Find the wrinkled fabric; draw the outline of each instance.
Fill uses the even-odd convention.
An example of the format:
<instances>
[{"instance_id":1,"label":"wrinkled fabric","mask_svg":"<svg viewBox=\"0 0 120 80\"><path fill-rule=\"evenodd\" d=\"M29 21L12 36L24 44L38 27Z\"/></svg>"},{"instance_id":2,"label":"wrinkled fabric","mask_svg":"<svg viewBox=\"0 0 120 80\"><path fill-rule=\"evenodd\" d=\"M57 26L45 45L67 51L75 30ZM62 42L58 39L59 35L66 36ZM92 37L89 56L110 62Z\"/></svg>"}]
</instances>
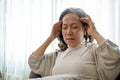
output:
<instances>
[{"instance_id":1,"label":"wrinkled fabric","mask_svg":"<svg viewBox=\"0 0 120 80\"><path fill-rule=\"evenodd\" d=\"M90 45L89 50L92 54L93 54L96 66L96 70L98 74L98 79L101 80L115 80L115 79L119 73L120 71L120 54L119 47L115 44L112 42L108 40L106 40L101 46L97 47L96 46L96 45L92 43L93 44L88 44L89 47ZM54 53L48 54L43 55L45 56L39 56L39 57L32 55L30 56L29 61L29 65L32 71L38 74L40 74L43 76L41 77L50 76L52 75L52 70L55 64L56 59L57 55L55 51ZM78 75L81 77L81 80L86 80L84 79L90 80L92 79L87 79L87 77L81 74ZM67 68L69 68L68 66ZM93 80L95 80L94 78ZM92 72L91 73L92 75Z\"/></svg>"},{"instance_id":2,"label":"wrinkled fabric","mask_svg":"<svg viewBox=\"0 0 120 80\"><path fill-rule=\"evenodd\" d=\"M115 80L115 79L118 75L120 72L120 51L118 46L112 42L108 40L106 40L103 45L98 47L94 53L95 60L97 68L98 73L99 75L99 79L102 80Z\"/></svg>"},{"instance_id":3,"label":"wrinkled fabric","mask_svg":"<svg viewBox=\"0 0 120 80\"><path fill-rule=\"evenodd\" d=\"M79 75L75 74L62 74L58 75L54 75L41 78L29 79L30 80L81 80Z\"/></svg>"}]
</instances>

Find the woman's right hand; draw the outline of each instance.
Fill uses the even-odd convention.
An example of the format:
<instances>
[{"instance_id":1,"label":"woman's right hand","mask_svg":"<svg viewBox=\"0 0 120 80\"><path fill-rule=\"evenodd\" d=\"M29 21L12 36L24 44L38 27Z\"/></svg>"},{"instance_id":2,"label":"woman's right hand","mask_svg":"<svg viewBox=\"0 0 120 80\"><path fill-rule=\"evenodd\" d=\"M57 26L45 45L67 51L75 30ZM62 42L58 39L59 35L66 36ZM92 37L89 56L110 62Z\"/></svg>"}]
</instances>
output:
<instances>
[{"instance_id":1,"label":"woman's right hand","mask_svg":"<svg viewBox=\"0 0 120 80\"><path fill-rule=\"evenodd\" d=\"M59 22L56 22L53 26L50 36L50 37L54 39L59 36L60 32L60 26L62 23L62 21L57 21Z\"/></svg>"}]
</instances>

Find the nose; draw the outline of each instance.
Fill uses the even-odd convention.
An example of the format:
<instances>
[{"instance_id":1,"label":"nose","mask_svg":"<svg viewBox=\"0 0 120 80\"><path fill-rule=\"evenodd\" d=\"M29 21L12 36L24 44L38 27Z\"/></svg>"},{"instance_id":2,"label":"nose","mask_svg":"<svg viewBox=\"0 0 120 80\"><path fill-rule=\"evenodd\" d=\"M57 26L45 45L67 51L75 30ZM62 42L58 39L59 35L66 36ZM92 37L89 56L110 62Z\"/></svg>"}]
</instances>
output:
<instances>
[{"instance_id":1,"label":"nose","mask_svg":"<svg viewBox=\"0 0 120 80\"><path fill-rule=\"evenodd\" d=\"M72 34L72 32L71 28L68 28L67 30L67 34L70 35Z\"/></svg>"}]
</instances>

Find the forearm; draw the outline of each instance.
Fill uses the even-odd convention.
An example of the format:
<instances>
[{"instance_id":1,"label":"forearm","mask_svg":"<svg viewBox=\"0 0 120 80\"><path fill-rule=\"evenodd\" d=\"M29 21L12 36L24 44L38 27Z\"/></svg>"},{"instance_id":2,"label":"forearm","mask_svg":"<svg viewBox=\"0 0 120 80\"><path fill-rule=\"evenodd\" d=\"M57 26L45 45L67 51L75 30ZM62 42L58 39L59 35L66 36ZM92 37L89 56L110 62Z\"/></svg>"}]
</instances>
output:
<instances>
[{"instance_id":1,"label":"forearm","mask_svg":"<svg viewBox=\"0 0 120 80\"><path fill-rule=\"evenodd\" d=\"M42 56L44 53L46 49L49 45L54 39L55 38L49 37L48 37L46 41L33 53L33 55L38 56Z\"/></svg>"},{"instance_id":2,"label":"forearm","mask_svg":"<svg viewBox=\"0 0 120 80\"><path fill-rule=\"evenodd\" d=\"M94 37L100 47L104 42L105 40L106 39L102 36L95 30L92 34L93 38Z\"/></svg>"},{"instance_id":3,"label":"forearm","mask_svg":"<svg viewBox=\"0 0 120 80\"><path fill-rule=\"evenodd\" d=\"M102 74L100 73L106 73L104 75L100 75L101 78L103 78L99 80L115 80L115 79L119 73L120 67L120 53L119 46L112 42L113 41L106 40L103 44L96 49L94 59L95 57L96 62L95 60L96 64L96 66L98 69L97 68L98 72L98 73Z\"/></svg>"}]
</instances>

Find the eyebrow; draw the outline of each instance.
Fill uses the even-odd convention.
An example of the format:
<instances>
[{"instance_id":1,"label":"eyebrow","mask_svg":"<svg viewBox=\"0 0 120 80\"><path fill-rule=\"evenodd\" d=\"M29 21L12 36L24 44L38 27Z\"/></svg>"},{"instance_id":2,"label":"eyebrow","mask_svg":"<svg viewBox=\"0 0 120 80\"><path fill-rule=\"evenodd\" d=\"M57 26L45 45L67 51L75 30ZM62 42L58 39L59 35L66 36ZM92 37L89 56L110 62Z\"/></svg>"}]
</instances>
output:
<instances>
[{"instance_id":1,"label":"eyebrow","mask_svg":"<svg viewBox=\"0 0 120 80\"><path fill-rule=\"evenodd\" d=\"M78 23L73 23L69 25L71 26ZM66 25L68 24L64 24L62 25Z\"/></svg>"}]
</instances>

